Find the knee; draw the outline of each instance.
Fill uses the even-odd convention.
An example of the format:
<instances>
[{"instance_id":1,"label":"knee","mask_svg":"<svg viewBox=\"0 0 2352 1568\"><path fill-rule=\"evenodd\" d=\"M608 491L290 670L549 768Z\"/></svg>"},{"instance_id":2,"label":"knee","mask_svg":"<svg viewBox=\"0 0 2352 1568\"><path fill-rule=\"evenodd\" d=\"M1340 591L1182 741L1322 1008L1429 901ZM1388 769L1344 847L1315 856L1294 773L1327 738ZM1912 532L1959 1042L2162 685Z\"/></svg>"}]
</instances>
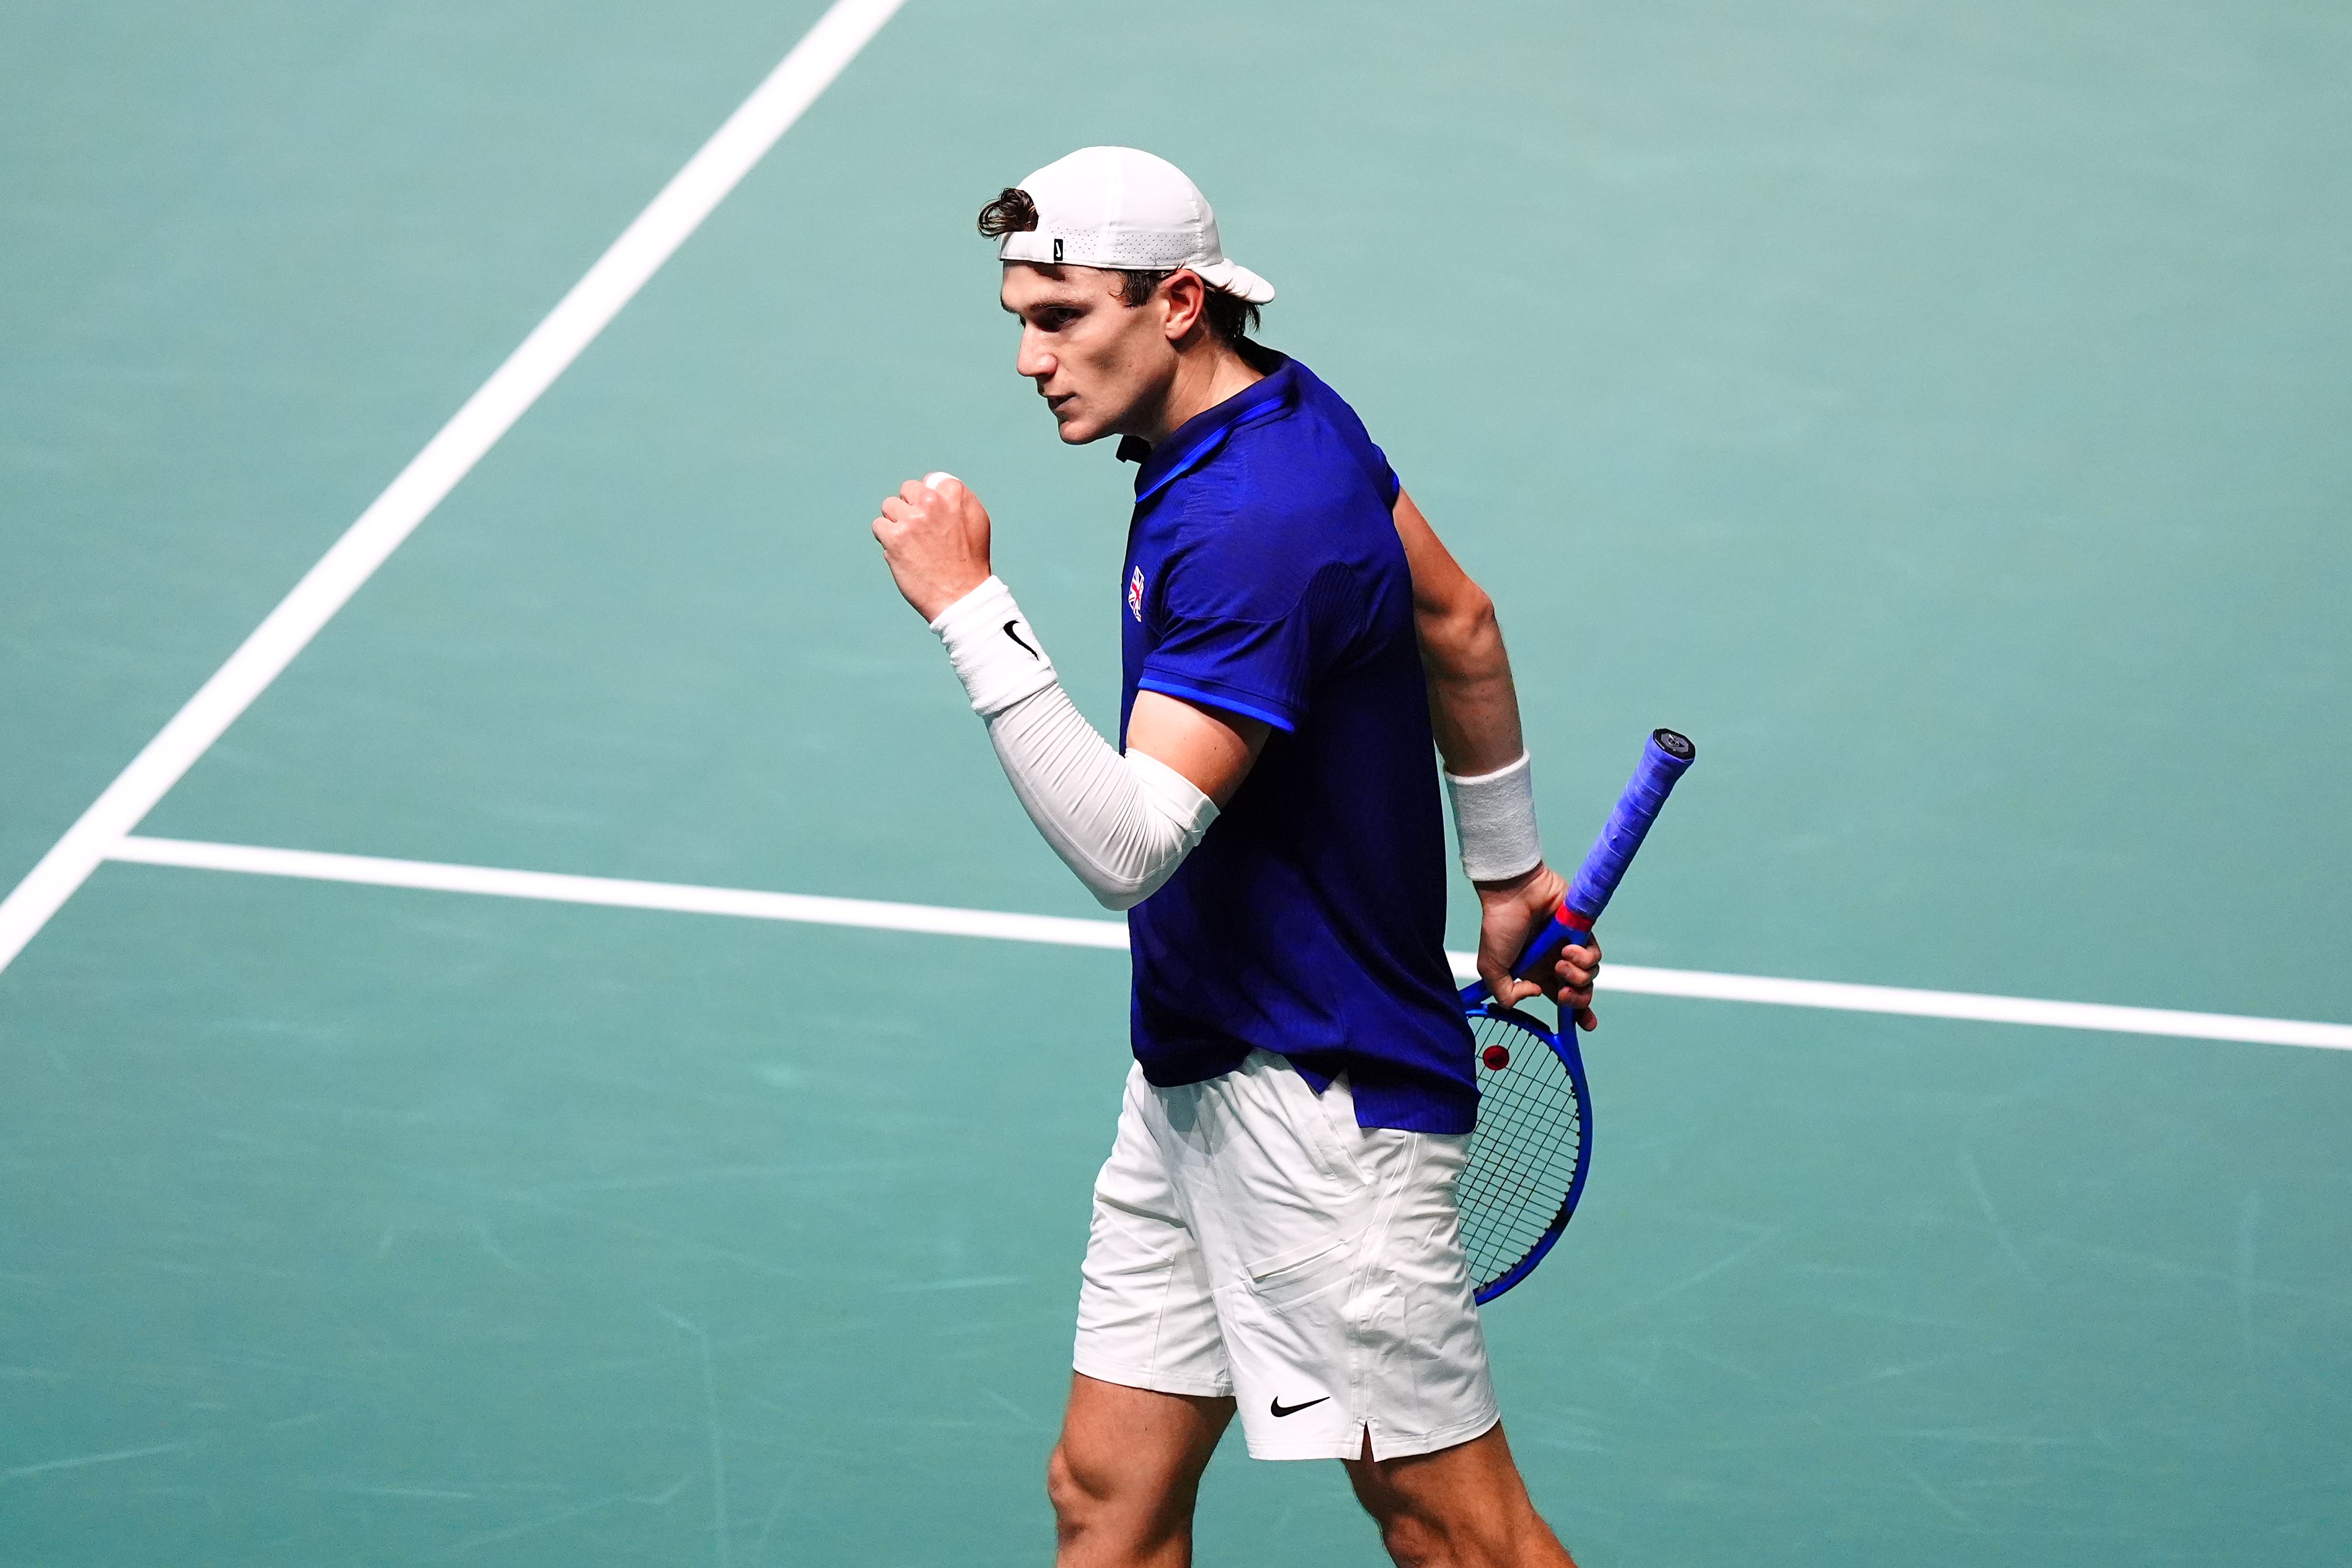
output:
<instances>
[{"instance_id":1,"label":"knee","mask_svg":"<svg viewBox=\"0 0 2352 1568\"><path fill-rule=\"evenodd\" d=\"M1550 1554L1542 1550L1552 1536L1532 1508L1479 1507L1475 1503L1493 1500L1448 1499L1448 1506L1416 1506L1416 1500L1367 1476L1357 1487L1358 1498L1379 1530L1382 1546L1398 1568L1520 1568L1524 1565L1564 1563L1568 1561L1554 1544Z\"/></svg>"},{"instance_id":2,"label":"knee","mask_svg":"<svg viewBox=\"0 0 2352 1568\"><path fill-rule=\"evenodd\" d=\"M1423 1519L1409 1518L1379 1521L1382 1546L1397 1568L1514 1568L1538 1561L1521 1549L1528 1543L1444 1530Z\"/></svg>"},{"instance_id":3,"label":"knee","mask_svg":"<svg viewBox=\"0 0 2352 1568\"><path fill-rule=\"evenodd\" d=\"M1493 1557L1482 1549L1486 1543L1465 1536L1465 1531L1448 1528L1448 1522L1411 1506L1404 1499L1391 1495L1362 1499L1380 1533L1381 1544L1396 1568L1504 1568L1509 1559Z\"/></svg>"},{"instance_id":4,"label":"knee","mask_svg":"<svg viewBox=\"0 0 2352 1568\"><path fill-rule=\"evenodd\" d=\"M1137 1564L1189 1563L1191 1494L1168 1484L1164 1477L1133 1474L1114 1462L1090 1463L1083 1451L1074 1452L1067 1443L1057 1444L1048 1459L1045 1489L1055 1515L1057 1544L1063 1552L1082 1552L1087 1561Z\"/></svg>"},{"instance_id":5,"label":"knee","mask_svg":"<svg viewBox=\"0 0 2352 1568\"><path fill-rule=\"evenodd\" d=\"M1380 1531L1382 1546L1398 1568L1454 1568L1456 1559L1443 1536L1425 1521L1408 1515L1376 1516L1375 1521Z\"/></svg>"},{"instance_id":6,"label":"knee","mask_svg":"<svg viewBox=\"0 0 2352 1568\"><path fill-rule=\"evenodd\" d=\"M1050 1454L1046 1468L1046 1492L1056 1519L1057 1531L1065 1541L1081 1532L1099 1517L1105 1499L1100 1487L1089 1485L1071 1458L1066 1444L1057 1443Z\"/></svg>"}]
</instances>

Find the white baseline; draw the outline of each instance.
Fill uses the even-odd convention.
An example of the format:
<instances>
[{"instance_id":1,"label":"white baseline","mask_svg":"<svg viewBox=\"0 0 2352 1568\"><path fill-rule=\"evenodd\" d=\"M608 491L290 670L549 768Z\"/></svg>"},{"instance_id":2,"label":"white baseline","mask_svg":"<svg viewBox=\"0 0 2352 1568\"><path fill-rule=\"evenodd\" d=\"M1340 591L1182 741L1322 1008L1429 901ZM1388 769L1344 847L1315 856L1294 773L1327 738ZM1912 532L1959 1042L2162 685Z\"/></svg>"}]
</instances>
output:
<instances>
[{"instance_id":1,"label":"white baseline","mask_svg":"<svg viewBox=\"0 0 2352 1568\"><path fill-rule=\"evenodd\" d=\"M803 38L232 655L0 903L0 972L5 969L117 846L274 680L395 550L593 340L891 17L903 0L837 0Z\"/></svg>"},{"instance_id":2,"label":"white baseline","mask_svg":"<svg viewBox=\"0 0 2352 1568\"><path fill-rule=\"evenodd\" d=\"M1118 950L1129 945L1123 922L479 867L237 845L129 836L110 848L110 858L151 865L430 890ZM1624 993L2132 1034L2352 1050L2352 1025L1612 964L1601 973L1601 989ZM1470 954L1448 953L1460 978L1474 977Z\"/></svg>"}]
</instances>

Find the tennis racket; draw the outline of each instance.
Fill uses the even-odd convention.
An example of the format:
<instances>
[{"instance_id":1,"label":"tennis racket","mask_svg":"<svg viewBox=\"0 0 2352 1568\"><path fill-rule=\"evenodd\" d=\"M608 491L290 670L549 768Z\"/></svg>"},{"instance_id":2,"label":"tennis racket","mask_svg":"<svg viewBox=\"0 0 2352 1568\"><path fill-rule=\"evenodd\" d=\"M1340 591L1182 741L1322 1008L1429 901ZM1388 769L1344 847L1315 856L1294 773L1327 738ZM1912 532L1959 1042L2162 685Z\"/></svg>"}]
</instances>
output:
<instances>
[{"instance_id":1,"label":"tennis racket","mask_svg":"<svg viewBox=\"0 0 2352 1568\"><path fill-rule=\"evenodd\" d=\"M1483 979L1461 993L1477 1048L1480 1108L1457 1192L1462 1237L1476 1302L1484 1305L1526 1279L1557 1241L1580 1197L1590 1163L1590 1099L1572 1016L1561 1008L1557 1030L1548 1029L1535 1014L1496 1002ZM1584 945L1673 786L1696 756L1694 743L1673 730L1654 731L1637 770L1550 921L1525 947L1511 972L1522 976L1565 944Z\"/></svg>"}]
</instances>

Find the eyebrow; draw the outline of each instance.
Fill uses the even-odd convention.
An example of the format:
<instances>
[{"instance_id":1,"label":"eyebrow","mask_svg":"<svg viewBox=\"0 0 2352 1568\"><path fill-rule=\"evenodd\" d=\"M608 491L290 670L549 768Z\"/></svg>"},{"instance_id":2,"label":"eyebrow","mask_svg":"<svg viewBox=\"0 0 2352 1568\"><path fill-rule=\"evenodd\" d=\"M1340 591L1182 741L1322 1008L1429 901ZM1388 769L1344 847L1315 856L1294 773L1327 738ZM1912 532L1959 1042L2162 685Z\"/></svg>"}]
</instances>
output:
<instances>
[{"instance_id":1,"label":"eyebrow","mask_svg":"<svg viewBox=\"0 0 2352 1568\"><path fill-rule=\"evenodd\" d=\"M1040 310L1050 308L1079 309L1084 301L1080 299L1064 298L1051 298L1038 302L1032 308ZM1000 296L1000 310L1017 318L1022 316L1023 312L1005 303Z\"/></svg>"}]
</instances>

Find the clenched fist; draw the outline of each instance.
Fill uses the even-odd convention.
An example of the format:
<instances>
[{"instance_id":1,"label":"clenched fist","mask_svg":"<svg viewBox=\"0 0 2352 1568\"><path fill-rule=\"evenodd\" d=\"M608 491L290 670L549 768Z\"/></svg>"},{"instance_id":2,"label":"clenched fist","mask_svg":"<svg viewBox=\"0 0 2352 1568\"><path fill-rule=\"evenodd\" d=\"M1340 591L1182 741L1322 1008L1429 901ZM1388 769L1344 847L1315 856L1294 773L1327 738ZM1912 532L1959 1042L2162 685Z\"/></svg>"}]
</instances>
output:
<instances>
[{"instance_id":1,"label":"clenched fist","mask_svg":"<svg viewBox=\"0 0 2352 1568\"><path fill-rule=\"evenodd\" d=\"M950 475L935 473L919 481L908 480L886 501L872 528L898 588L912 607L929 623L990 577L991 520L977 498Z\"/></svg>"}]
</instances>

